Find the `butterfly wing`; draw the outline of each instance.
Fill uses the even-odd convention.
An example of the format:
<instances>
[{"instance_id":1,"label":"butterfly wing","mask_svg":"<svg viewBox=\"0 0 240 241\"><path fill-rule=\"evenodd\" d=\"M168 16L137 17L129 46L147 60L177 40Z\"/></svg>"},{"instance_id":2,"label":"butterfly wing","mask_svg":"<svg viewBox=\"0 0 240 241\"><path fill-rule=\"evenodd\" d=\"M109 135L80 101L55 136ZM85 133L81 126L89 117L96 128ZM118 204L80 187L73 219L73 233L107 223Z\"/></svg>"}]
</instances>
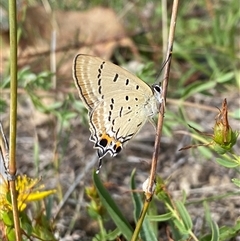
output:
<instances>
[{"instance_id":1,"label":"butterfly wing","mask_svg":"<svg viewBox=\"0 0 240 241\"><path fill-rule=\"evenodd\" d=\"M126 70L108 61L102 60L101 58L85 55L80 54L75 57L73 65L73 77L75 81L76 86L79 91L79 95L82 100L85 104L88 109L92 109L105 99L106 94L111 95L115 98L114 93L118 93L120 91L137 91L142 92L147 94L145 95L151 95L152 91L150 87L145 83L141 80Z\"/></svg>"},{"instance_id":2,"label":"butterfly wing","mask_svg":"<svg viewBox=\"0 0 240 241\"><path fill-rule=\"evenodd\" d=\"M144 82L129 72L112 63L93 56L83 55L77 55L74 61L73 68L73 75L77 89L78 88L80 97L85 104L89 111L91 137L89 139L95 143L94 147L98 149L98 154L101 159L107 153L109 153L113 156L117 155L121 150L123 144L129 140L137 133L148 118L157 112L156 98L154 97L152 89Z\"/></svg>"},{"instance_id":3,"label":"butterfly wing","mask_svg":"<svg viewBox=\"0 0 240 241\"><path fill-rule=\"evenodd\" d=\"M140 108L129 110L128 108L120 106L113 111L110 116L106 111L109 110L108 106L104 106L104 103L101 103L94 111L90 113L90 127L92 134L91 139L95 144L95 146L98 150L99 157L101 158L109 153L113 156L117 155L122 149L123 144L130 140L141 128L149 117L147 113L144 108Z\"/></svg>"}]
</instances>

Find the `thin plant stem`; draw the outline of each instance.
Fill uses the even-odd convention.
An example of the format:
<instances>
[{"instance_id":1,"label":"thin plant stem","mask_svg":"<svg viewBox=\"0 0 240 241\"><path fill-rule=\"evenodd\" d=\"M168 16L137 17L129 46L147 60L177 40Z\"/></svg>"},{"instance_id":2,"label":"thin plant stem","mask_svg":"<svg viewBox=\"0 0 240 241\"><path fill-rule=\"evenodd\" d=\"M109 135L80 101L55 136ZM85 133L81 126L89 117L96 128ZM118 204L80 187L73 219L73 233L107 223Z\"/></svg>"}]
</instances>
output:
<instances>
[{"instance_id":1,"label":"thin plant stem","mask_svg":"<svg viewBox=\"0 0 240 241\"><path fill-rule=\"evenodd\" d=\"M133 235L131 239L131 241L135 241L138 240L138 236L140 231L145 217L149 206L150 201L149 203L149 201L147 202L145 201L143 205L142 210L137 223L136 224L136 225Z\"/></svg>"},{"instance_id":2,"label":"thin plant stem","mask_svg":"<svg viewBox=\"0 0 240 241\"><path fill-rule=\"evenodd\" d=\"M173 3L172 13L170 26L168 42L168 46L166 63L165 72L164 70L163 92L164 104L162 104L160 108L158 122L156 135L153 155L149 181L147 190L146 195L146 199L150 201L153 194L153 187L155 179L157 165L158 157L159 157L160 143L162 132L163 120L164 116L166 99L168 83L169 79L169 75L173 45L175 30L177 16L178 4L178 0L175 0Z\"/></svg>"},{"instance_id":3,"label":"thin plant stem","mask_svg":"<svg viewBox=\"0 0 240 241\"><path fill-rule=\"evenodd\" d=\"M166 98L168 84L169 78L169 74L171 62L171 57L172 53L174 36L177 16L178 4L179 0L174 0L173 4L171 20L170 27L168 42L168 44L166 64L164 75L163 88L163 93L164 103L165 104L161 105L159 115L156 135L154 149L150 174L147 190L146 189L145 196L146 196L145 201L143 205L142 211L139 218L134 231L131 241L136 241L138 238L139 233L143 222L151 201L154 192L153 188L155 180L157 164L159 154L160 146L160 142L162 131L164 113Z\"/></svg>"},{"instance_id":4,"label":"thin plant stem","mask_svg":"<svg viewBox=\"0 0 240 241\"><path fill-rule=\"evenodd\" d=\"M13 209L13 215L15 231L16 239L18 241L22 241L20 226L18 209L17 200L17 195L15 183L16 165L16 132L17 110L17 32L16 9L16 0L9 0L9 15L10 37L10 72L11 84L10 89L11 93L10 104L10 133L9 152L10 150L9 157L9 174L13 177L9 182L10 191Z\"/></svg>"}]
</instances>

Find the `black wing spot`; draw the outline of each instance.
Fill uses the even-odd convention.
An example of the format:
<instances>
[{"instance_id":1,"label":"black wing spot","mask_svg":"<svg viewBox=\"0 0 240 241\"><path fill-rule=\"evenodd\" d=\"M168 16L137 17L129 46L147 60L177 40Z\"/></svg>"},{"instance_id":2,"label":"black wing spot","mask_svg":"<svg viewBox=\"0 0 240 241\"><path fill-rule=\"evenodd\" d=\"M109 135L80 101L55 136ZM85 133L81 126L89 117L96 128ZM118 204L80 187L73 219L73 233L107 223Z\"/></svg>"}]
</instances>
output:
<instances>
[{"instance_id":1,"label":"black wing spot","mask_svg":"<svg viewBox=\"0 0 240 241\"><path fill-rule=\"evenodd\" d=\"M99 86L98 90L99 94L102 94L101 89L103 87Z\"/></svg>"},{"instance_id":2,"label":"black wing spot","mask_svg":"<svg viewBox=\"0 0 240 241\"><path fill-rule=\"evenodd\" d=\"M136 85L136 90L140 89L139 88L139 85Z\"/></svg>"},{"instance_id":3,"label":"black wing spot","mask_svg":"<svg viewBox=\"0 0 240 241\"><path fill-rule=\"evenodd\" d=\"M122 115L123 107L121 107L119 114L120 117L122 117Z\"/></svg>"},{"instance_id":4,"label":"black wing spot","mask_svg":"<svg viewBox=\"0 0 240 241\"><path fill-rule=\"evenodd\" d=\"M128 119L128 122L132 121L130 120L132 119Z\"/></svg>"},{"instance_id":5,"label":"black wing spot","mask_svg":"<svg viewBox=\"0 0 240 241\"><path fill-rule=\"evenodd\" d=\"M119 76L120 75L116 74L113 80L113 82L116 82Z\"/></svg>"},{"instance_id":6,"label":"black wing spot","mask_svg":"<svg viewBox=\"0 0 240 241\"><path fill-rule=\"evenodd\" d=\"M109 113L108 120L111 121L111 117L112 113L110 110Z\"/></svg>"},{"instance_id":7,"label":"black wing spot","mask_svg":"<svg viewBox=\"0 0 240 241\"><path fill-rule=\"evenodd\" d=\"M99 145L103 147L106 147L108 143L107 139L102 139L99 141Z\"/></svg>"},{"instance_id":8,"label":"black wing spot","mask_svg":"<svg viewBox=\"0 0 240 241\"><path fill-rule=\"evenodd\" d=\"M105 62L103 62L100 66L100 68L98 70L98 76L97 74L98 84L100 87L101 83L101 78L103 66Z\"/></svg>"},{"instance_id":9,"label":"black wing spot","mask_svg":"<svg viewBox=\"0 0 240 241\"><path fill-rule=\"evenodd\" d=\"M103 69L105 62L104 60L100 66L99 72L101 72L101 69Z\"/></svg>"},{"instance_id":10,"label":"black wing spot","mask_svg":"<svg viewBox=\"0 0 240 241\"><path fill-rule=\"evenodd\" d=\"M138 101L138 98L135 98L135 101Z\"/></svg>"},{"instance_id":11,"label":"black wing spot","mask_svg":"<svg viewBox=\"0 0 240 241\"><path fill-rule=\"evenodd\" d=\"M122 147L120 146L118 146L115 151L117 153L119 153L122 149Z\"/></svg>"},{"instance_id":12,"label":"black wing spot","mask_svg":"<svg viewBox=\"0 0 240 241\"><path fill-rule=\"evenodd\" d=\"M141 126L142 124L142 122L138 124L137 127Z\"/></svg>"},{"instance_id":13,"label":"black wing spot","mask_svg":"<svg viewBox=\"0 0 240 241\"><path fill-rule=\"evenodd\" d=\"M114 100L115 99L111 98L111 103L114 104Z\"/></svg>"},{"instance_id":14,"label":"black wing spot","mask_svg":"<svg viewBox=\"0 0 240 241\"><path fill-rule=\"evenodd\" d=\"M113 104L110 104L110 109L113 110Z\"/></svg>"},{"instance_id":15,"label":"black wing spot","mask_svg":"<svg viewBox=\"0 0 240 241\"><path fill-rule=\"evenodd\" d=\"M129 96L127 96L125 98L127 102L129 100Z\"/></svg>"},{"instance_id":16,"label":"black wing spot","mask_svg":"<svg viewBox=\"0 0 240 241\"><path fill-rule=\"evenodd\" d=\"M131 108L132 107L128 106L128 110L131 110Z\"/></svg>"},{"instance_id":17,"label":"black wing spot","mask_svg":"<svg viewBox=\"0 0 240 241\"><path fill-rule=\"evenodd\" d=\"M129 79L126 79L126 85L130 84L129 83Z\"/></svg>"},{"instance_id":18,"label":"black wing spot","mask_svg":"<svg viewBox=\"0 0 240 241\"><path fill-rule=\"evenodd\" d=\"M102 95L101 98L104 99L104 95Z\"/></svg>"},{"instance_id":19,"label":"black wing spot","mask_svg":"<svg viewBox=\"0 0 240 241\"><path fill-rule=\"evenodd\" d=\"M116 143L113 147L113 148L117 154L118 153L122 150L122 147L120 146L117 147Z\"/></svg>"}]
</instances>

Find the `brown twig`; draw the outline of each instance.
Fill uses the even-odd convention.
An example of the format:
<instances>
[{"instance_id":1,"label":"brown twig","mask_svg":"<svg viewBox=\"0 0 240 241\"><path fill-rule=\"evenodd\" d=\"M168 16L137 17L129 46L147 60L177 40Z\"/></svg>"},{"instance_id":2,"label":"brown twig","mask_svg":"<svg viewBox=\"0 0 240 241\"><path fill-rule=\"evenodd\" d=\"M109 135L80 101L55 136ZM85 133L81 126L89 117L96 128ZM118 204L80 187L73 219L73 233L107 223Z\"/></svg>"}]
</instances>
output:
<instances>
[{"instance_id":1,"label":"brown twig","mask_svg":"<svg viewBox=\"0 0 240 241\"><path fill-rule=\"evenodd\" d=\"M164 116L165 108L165 104L161 105L159 115L157 129L155 141L154 150L152 158L152 162L150 175L146 196L146 201L151 200L153 193L153 187L155 179L157 164L159 154L160 146L160 141L162 133L163 120ZM178 0L175 0L173 3L172 13L170 26L168 42L168 46L166 64L164 75L163 80L164 78L163 85L163 93L164 103L166 102L167 88L168 87L169 75L173 45L174 36L176 23L178 6Z\"/></svg>"},{"instance_id":2,"label":"brown twig","mask_svg":"<svg viewBox=\"0 0 240 241\"><path fill-rule=\"evenodd\" d=\"M146 196L145 201L143 205L142 210L134 231L131 241L135 241L138 240L138 236L144 219L147 211L154 192L153 187L154 185L156 172L158 156L159 156L160 142L162 131L164 112L165 107L164 108L164 103L160 108L157 130L155 141L154 151L153 153L151 170L148 184L147 189L145 193ZM173 47L173 42L175 30L178 6L178 0L174 0L173 4L172 15L171 19L169 36L168 41L168 46L166 64L165 73L164 71L163 93L164 102L165 104L167 91L169 73L170 69L172 51Z\"/></svg>"}]
</instances>

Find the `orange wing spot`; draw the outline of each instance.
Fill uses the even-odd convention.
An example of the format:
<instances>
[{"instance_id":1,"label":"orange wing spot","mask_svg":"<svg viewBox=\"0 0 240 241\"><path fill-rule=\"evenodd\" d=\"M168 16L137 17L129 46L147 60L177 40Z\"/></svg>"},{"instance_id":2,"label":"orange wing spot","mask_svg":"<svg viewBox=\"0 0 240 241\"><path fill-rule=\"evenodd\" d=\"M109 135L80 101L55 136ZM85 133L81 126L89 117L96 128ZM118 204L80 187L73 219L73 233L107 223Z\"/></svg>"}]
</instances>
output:
<instances>
[{"instance_id":1,"label":"orange wing spot","mask_svg":"<svg viewBox=\"0 0 240 241\"><path fill-rule=\"evenodd\" d=\"M104 133L101 135L101 139L103 139L107 140L108 144L109 143L114 140L116 140L114 138L109 136L108 134Z\"/></svg>"},{"instance_id":2,"label":"orange wing spot","mask_svg":"<svg viewBox=\"0 0 240 241\"><path fill-rule=\"evenodd\" d=\"M122 143L118 141L115 143L116 148L117 150L117 148L122 146Z\"/></svg>"},{"instance_id":3,"label":"orange wing spot","mask_svg":"<svg viewBox=\"0 0 240 241\"><path fill-rule=\"evenodd\" d=\"M111 145L112 142L115 142L115 139L114 138L109 136L108 134L104 133L102 135L101 133L99 144L100 145L103 147L107 147L107 146Z\"/></svg>"},{"instance_id":4,"label":"orange wing spot","mask_svg":"<svg viewBox=\"0 0 240 241\"><path fill-rule=\"evenodd\" d=\"M118 153L122 150L122 143L118 141L116 141L114 146L113 148L117 154Z\"/></svg>"},{"instance_id":5,"label":"orange wing spot","mask_svg":"<svg viewBox=\"0 0 240 241\"><path fill-rule=\"evenodd\" d=\"M122 142L121 142L117 140L113 137L110 137L107 133L104 133L99 135L99 138L100 136L98 144L95 146L100 146L98 147L102 148L103 152L111 152L113 156L117 155L122 149Z\"/></svg>"}]
</instances>

